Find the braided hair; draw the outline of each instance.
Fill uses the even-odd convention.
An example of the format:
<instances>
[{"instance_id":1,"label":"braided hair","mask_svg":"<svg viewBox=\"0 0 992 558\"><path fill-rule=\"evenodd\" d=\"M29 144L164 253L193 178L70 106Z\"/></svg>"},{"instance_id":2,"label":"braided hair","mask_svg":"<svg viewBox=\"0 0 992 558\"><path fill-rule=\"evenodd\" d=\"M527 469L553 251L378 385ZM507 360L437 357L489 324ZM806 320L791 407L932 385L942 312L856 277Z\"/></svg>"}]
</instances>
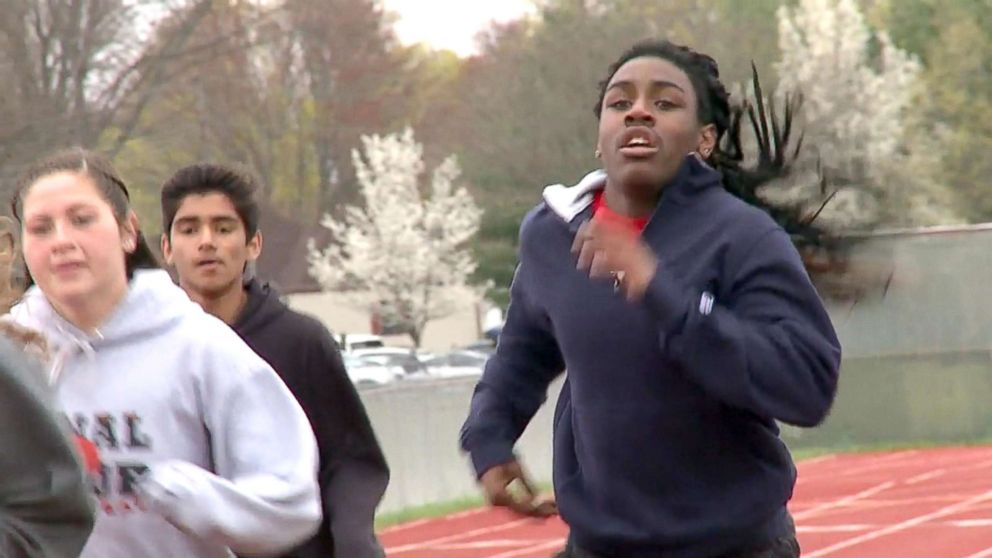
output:
<instances>
[{"instance_id":1,"label":"braided hair","mask_svg":"<svg viewBox=\"0 0 992 558\"><path fill-rule=\"evenodd\" d=\"M753 103L745 99L737 103L731 102L731 96L721 80L717 62L711 56L665 40L648 40L636 44L623 53L609 68L606 78L599 83L599 97L593 111L598 120L601 116L603 100L612 76L627 62L635 58L652 57L667 60L685 72L696 93L698 121L703 124L712 124L716 131L716 149L705 159L708 164L722 173L724 186L727 191L751 205L762 208L789 234L802 257L810 276L819 284L837 284L827 277L845 273L851 241L839 239L814 221L836 192L827 193L827 182L820 177L821 202L815 211L809 211L809 205L803 201L784 203L770 202L758 194L760 186L789 175L802 147L802 135L794 142L794 119L802 104L802 94L794 93L785 95L782 117L777 114L773 98L764 98L756 67L752 64ZM757 148L756 162L751 166L745 167L742 136L743 128L742 121L746 113ZM824 294L838 298L848 298L851 294L843 289Z\"/></svg>"}]
</instances>

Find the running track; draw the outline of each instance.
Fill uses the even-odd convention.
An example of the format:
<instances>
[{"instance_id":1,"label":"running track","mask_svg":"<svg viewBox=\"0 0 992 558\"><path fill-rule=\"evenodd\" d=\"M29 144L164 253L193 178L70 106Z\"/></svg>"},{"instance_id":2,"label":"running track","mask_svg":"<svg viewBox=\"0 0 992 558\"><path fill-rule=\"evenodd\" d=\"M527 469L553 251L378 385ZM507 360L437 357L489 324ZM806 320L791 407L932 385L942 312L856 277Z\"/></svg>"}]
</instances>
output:
<instances>
[{"instance_id":1,"label":"running track","mask_svg":"<svg viewBox=\"0 0 992 558\"><path fill-rule=\"evenodd\" d=\"M804 558L900 557L905 558L992 558L992 446L866 454L831 455L798 463L799 477L791 508L796 521ZM517 518L502 510L478 509L432 520L419 521L387 528L379 534L390 558L546 558L562 547L568 529L557 519L545 521Z\"/></svg>"}]
</instances>

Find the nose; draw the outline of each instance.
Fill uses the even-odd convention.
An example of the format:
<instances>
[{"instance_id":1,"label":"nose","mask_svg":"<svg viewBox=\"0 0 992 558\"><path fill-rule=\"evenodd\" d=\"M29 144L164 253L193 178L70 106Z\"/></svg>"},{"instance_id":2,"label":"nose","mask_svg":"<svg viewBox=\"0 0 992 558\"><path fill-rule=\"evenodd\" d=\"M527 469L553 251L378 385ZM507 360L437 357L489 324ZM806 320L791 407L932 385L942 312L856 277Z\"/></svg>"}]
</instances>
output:
<instances>
[{"instance_id":1,"label":"nose","mask_svg":"<svg viewBox=\"0 0 992 558\"><path fill-rule=\"evenodd\" d=\"M629 110L625 116L625 123L627 126L640 125L652 126L655 120L653 115L649 109L649 99L641 98L633 102Z\"/></svg>"},{"instance_id":2,"label":"nose","mask_svg":"<svg viewBox=\"0 0 992 558\"><path fill-rule=\"evenodd\" d=\"M214 246L213 237L213 233L210 227L201 227L199 237L199 243L198 247L202 250L203 249L212 249Z\"/></svg>"},{"instance_id":3,"label":"nose","mask_svg":"<svg viewBox=\"0 0 992 558\"><path fill-rule=\"evenodd\" d=\"M72 249L75 245L75 241L68 228L64 223L58 221L53 224L54 231L52 245L52 250L57 253L62 253Z\"/></svg>"}]
</instances>

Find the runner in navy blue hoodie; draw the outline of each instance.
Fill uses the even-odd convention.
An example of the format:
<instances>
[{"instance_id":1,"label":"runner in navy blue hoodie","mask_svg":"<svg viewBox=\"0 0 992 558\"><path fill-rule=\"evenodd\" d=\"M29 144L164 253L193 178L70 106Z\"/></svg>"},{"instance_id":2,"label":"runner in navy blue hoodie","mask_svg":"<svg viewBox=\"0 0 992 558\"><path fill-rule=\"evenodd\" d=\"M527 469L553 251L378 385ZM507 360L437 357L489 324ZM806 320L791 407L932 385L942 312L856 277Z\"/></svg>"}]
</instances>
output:
<instances>
[{"instance_id":1,"label":"runner in navy blue hoodie","mask_svg":"<svg viewBox=\"0 0 992 558\"><path fill-rule=\"evenodd\" d=\"M497 350L476 389L461 438L491 502L537 517L553 513L554 504L538 501L532 490L514 497L507 487L518 480L530 485L513 451L513 445L544 400L549 383L568 369L554 417L554 482L557 507L571 530L566 556L639 558L798 557L794 525L786 509L795 481L795 468L775 421L810 427L824 420L835 395L841 346L790 236L765 212L729 193L711 162L720 161L720 138L732 123L728 98L712 58L666 42L636 44L610 68L609 78L600 85L598 154L605 170L593 172L572 187L548 186L542 203L525 217L520 230L519 263L511 288L511 301Z\"/></svg>"}]
</instances>

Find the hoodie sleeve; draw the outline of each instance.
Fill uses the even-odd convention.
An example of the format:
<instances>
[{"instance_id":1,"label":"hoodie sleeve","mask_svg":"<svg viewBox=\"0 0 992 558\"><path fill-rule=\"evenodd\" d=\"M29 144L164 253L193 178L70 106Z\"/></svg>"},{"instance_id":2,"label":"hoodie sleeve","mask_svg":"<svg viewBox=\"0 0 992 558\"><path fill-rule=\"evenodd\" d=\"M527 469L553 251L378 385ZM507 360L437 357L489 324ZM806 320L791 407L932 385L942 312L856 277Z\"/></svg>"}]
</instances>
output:
<instances>
[{"instance_id":1,"label":"hoodie sleeve","mask_svg":"<svg viewBox=\"0 0 992 558\"><path fill-rule=\"evenodd\" d=\"M95 522L94 500L90 487L73 446L67 429L63 428L52 406L51 396L40 379L42 372L13 345L3 339L0 343L0 424L21 426L4 429L1 436L3 450L0 459L0 556L21 558L76 557L81 553Z\"/></svg>"},{"instance_id":2,"label":"hoodie sleeve","mask_svg":"<svg viewBox=\"0 0 992 558\"><path fill-rule=\"evenodd\" d=\"M776 228L761 236L744 254L733 268L732 285L726 300L714 299L712 293L694 291L686 286L661 263L645 295L645 302L661 322L661 340L666 353L681 365L684 372L712 396L736 407L799 426L815 426L826 417L835 396L841 355L841 348L830 320L792 242L783 230Z\"/></svg>"},{"instance_id":3,"label":"hoodie sleeve","mask_svg":"<svg viewBox=\"0 0 992 558\"><path fill-rule=\"evenodd\" d=\"M335 556L347 556L357 558L380 558L385 555L375 535L374 526L375 511L385 492L389 479L389 469L363 404L346 371L337 345L325 327L318 326L316 339L307 348L306 367L309 371L311 408L318 414L314 423L320 450L320 476L322 491L323 511L334 542Z\"/></svg>"},{"instance_id":4,"label":"hoodie sleeve","mask_svg":"<svg viewBox=\"0 0 992 558\"><path fill-rule=\"evenodd\" d=\"M216 474L188 462L168 461L153 465L138 489L145 503L179 529L196 537L226 545L239 555L250 556L277 554L301 542L316 531L321 517L316 477L316 446L312 430L302 410L283 382L261 359L251 353L252 360L240 371L236 355L221 355L202 388L204 423L210 434Z\"/></svg>"},{"instance_id":5,"label":"hoodie sleeve","mask_svg":"<svg viewBox=\"0 0 992 558\"><path fill-rule=\"evenodd\" d=\"M557 343L551 331L550 321L546 314L530 301L527 294L528 271L522 257L515 274L510 291L510 303L495 355L488 360L483 376L474 391L468 417L461 430L460 440L462 449L469 453L478 477L492 467L513 460L513 446L546 398L549 384L564 371L564 362Z\"/></svg>"}]
</instances>

